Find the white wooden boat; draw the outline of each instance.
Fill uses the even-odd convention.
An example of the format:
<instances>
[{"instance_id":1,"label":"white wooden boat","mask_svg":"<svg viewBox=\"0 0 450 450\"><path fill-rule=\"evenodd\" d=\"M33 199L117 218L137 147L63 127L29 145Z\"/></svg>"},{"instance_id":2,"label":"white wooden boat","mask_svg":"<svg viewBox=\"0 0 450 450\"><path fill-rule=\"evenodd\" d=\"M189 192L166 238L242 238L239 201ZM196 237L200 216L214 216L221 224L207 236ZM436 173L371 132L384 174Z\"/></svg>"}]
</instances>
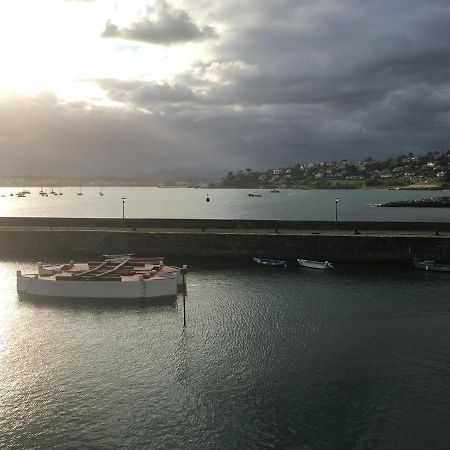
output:
<instances>
[{"instance_id":1,"label":"white wooden boat","mask_svg":"<svg viewBox=\"0 0 450 450\"><path fill-rule=\"evenodd\" d=\"M143 262L131 263L127 258L119 262L108 259L102 262L54 265L48 266L38 263L37 273L27 274L17 271L17 293L33 296L44 297L77 298L122 299L146 299L175 296L180 289L180 285L184 290L185 276L188 267L179 268L174 266L156 265Z\"/></svg>"},{"instance_id":2,"label":"white wooden boat","mask_svg":"<svg viewBox=\"0 0 450 450\"><path fill-rule=\"evenodd\" d=\"M301 259L297 259L297 263L298 262L300 266L311 268L322 269L331 269L333 268L332 264L328 261L320 262L322 261L317 261Z\"/></svg>"},{"instance_id":3,"label":"white wooden boat","mask_svg":"<svg viewBox=\"0 0 450 450\"><path fill-rule=\"evenodd\" d=\"M434 260L425 260L421 261L417 260L414 260L414 265L416 268L428 271L445 272L450 272L450 265L438 264L435 263Z\"/></svg>"}]
</instances>

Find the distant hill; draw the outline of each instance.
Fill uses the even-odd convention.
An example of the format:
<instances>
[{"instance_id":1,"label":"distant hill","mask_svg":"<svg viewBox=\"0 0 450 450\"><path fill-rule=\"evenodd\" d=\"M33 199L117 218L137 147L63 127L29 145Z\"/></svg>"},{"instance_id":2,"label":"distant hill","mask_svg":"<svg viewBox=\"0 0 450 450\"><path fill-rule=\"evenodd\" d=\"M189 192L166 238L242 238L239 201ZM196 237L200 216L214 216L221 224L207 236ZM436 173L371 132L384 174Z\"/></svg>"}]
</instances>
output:
<instances>
[{"instance_id":1,"label":"distant hill","mask_svg":"<svg viewBox=\"0 0 450 450\"><path fill-rule=\"evenodd\" d=\"M352 162L346 160L316 163L299 163L291 167L286 167L261 171L255 171L249 168L229 173L211 187L230 188L302 188L348 189L378 187L387 187L431 189L444 188L450 186L450 150L446 151L434 151L418 157L412 153L403 154L394 158L379 160L368 158L362 161Z\"/></svg>"},{"instance_id":2,"label":"distant hill","mask_svg":"<svg viewBox=\"0 0 450 450\"><path fill-rule=\"evenodd\" d=\"M156 172L152 176L131 178L105 177L66 177L44 176L26 176L20 177L0 176L0 186L7 186L22 187L31 186L41 187L50 186L151 186L189 186L206 185L213 180L217 180L222 173L216 172L211 173L203 170L183 170L185 169L172 170L167 170Z\"/></svg>"}]
</instances>

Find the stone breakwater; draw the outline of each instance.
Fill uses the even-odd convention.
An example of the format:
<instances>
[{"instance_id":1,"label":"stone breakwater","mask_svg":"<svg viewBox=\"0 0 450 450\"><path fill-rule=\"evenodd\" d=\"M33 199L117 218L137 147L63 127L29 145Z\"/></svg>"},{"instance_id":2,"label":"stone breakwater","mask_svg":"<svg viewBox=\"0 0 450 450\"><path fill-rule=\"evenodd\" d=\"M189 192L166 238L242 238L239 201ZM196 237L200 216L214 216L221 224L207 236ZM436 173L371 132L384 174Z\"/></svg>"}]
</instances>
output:
<instances>
[{"instance_id":1,"label":"stone breakwater","mask_svg":"<svg viewBox=\"0 0 450 450\"><path fill-rule=\"evenodd\" d=\"M105 253L134 253L139 256L166 256L174 263L182 263L186 257L233 258L250 258L254 256L289 259L300 258L356 262L410 262L412 258L430 258L450 261L450 223L400 223L344 222L241 221L166 219L132 219L123 221L114 219L72 219L30 218L0 218L0 254L4 257L25 257L33 259L95 257Z\"/></svg>"},{"instance_id":2,"label":"stone breakwater","mask_svg":"<svg viewBox=\"0 0 450 450\"><path fill-rule=\"evenodd\" d=\"M444 197L439 197L429 198L414 200L409 200L393 201L377 205L377 206L382 207L418 207L431 208L429 207L436 208L450 208L450 197L446 196Z\"/></svg>"}]
</instances>

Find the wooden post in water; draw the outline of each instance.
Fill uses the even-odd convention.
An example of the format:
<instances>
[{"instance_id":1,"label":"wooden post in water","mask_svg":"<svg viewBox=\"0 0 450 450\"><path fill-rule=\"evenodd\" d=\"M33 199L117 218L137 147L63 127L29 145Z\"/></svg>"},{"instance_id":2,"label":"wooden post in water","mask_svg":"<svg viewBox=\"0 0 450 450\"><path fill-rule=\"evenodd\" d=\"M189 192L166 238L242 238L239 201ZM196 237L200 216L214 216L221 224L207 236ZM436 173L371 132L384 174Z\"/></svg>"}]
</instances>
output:
<instances>
[{"instance_id":1,"label":"wooden post in water","mask_svg":"<svg viewBox=\"0 0 450 450\"><path fill-rule=\"evenodd\" d=\"M184 265L183 266L181 269L182 278L183 282L183 328L186 328L186 295L187 291L186 286L186 279L187 267L188 266Z\"/></svg>"},{"instance_id":2,"label":"wooden post in water","mask_svg":"<svg viewBox=\"0 0 450 450\"><path fill-rule=\"evenodd\" d=\"M125 204L126 198L124 197L122 197L122 227L126 226L125 225Z\"/></svg>"}]
</instances>

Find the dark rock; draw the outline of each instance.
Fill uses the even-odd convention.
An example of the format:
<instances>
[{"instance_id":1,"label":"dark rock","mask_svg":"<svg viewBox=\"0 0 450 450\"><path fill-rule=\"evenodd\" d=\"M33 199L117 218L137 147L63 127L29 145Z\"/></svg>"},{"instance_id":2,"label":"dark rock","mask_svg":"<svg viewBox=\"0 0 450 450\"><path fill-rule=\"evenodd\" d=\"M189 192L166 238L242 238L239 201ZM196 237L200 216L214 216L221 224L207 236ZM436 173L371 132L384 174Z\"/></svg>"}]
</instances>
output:
<instances>
[{"instance_id":1,"label":"dark rock","mask_svg":"<svg viewBox=\"0 0 450 450\"><path fill-rule=\"evenodd\" d=\"M429 207L436 208L450 208L450 197L445 196L445 197L428 198L415 200L406 200L394 201L380 204L376 206L383 207L420 207L431 208Z\"/></svg>"}]
</instances>

